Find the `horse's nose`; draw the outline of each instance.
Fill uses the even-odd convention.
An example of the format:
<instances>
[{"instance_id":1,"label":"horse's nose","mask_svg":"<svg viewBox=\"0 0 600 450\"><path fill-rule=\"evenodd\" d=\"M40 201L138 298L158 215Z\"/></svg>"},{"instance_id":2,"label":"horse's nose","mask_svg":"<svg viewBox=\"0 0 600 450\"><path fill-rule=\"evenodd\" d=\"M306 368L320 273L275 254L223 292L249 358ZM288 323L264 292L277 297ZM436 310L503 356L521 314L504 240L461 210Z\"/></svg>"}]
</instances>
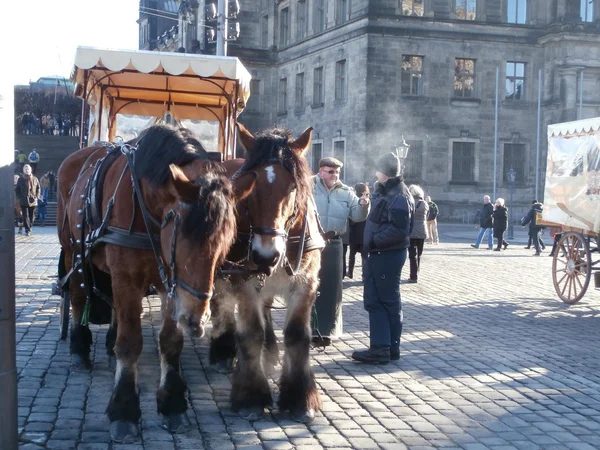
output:
<instances>
[{"instance_id":1,"label":"horse's nose","mask_svg":"<svg viewBox=\"0 0 600 450\"><path fill-rule=\"evenodd\" d=\"M252 254L252 261L259 266L273 267L277 265L280 259L281 254L278 250L274 250L271 254L267 256L253 249Z\"/></svg>"}]
</instances>

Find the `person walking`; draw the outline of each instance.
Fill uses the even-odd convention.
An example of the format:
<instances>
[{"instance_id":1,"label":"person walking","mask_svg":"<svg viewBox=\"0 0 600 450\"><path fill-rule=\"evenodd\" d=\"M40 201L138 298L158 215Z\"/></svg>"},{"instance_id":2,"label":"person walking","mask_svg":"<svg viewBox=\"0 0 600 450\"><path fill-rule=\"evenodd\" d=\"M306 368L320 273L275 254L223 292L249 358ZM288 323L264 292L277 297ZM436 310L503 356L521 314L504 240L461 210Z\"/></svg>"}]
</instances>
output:
<instances>
[{"instance_id":1,"label":"person walking","mask_svg":"<svg viewBox=\"0 0 600 450\"><path fill-rule=\"evenodd\" d=\"M359 362L374 364L388 363L392 360L400 360L400 344L403 322L400 290L401 272L406 259L413 225L414 201L400 174L400 162L394 153L386 153L375 162L377 181L372 199L373 205L365 225L363 244L364 252L368 254L365 271L364 284L364 307L369 315L369 330L370 344L368 349L353 352L352 359Z\"/></svg>"},{"instance_id":2,"label":"person walking","mask_svg":"<svg viewBox=\"0 0 600 450\"><path fill-rule=\"evenodd\" d=\"M410 263L410 270L409 283L417 283L418 279L418 275L420 268L421 257L423 252L424 243L428 236L427 225L427 220L429 209L428 203L424 199L424 193L422 188L418 185L410 185L409 191L413 198L415 203L414 223L410 238L410 245L408 251Z\"/></svg>"},{"instance_id":3,"label":"person walking","mask_svg":"<svg viewBox=\"0 0 600 450\"><path fill-rule=\"evenodd\" d=\"M17 162L19 163L20 167L20 171L23 172L24 166L27 162L27 156L23 150L19 150L19 152L17 156Z\"/></svg>"},{"instance_id":4,"label":"person walking","mask_svg":"<svg viewBox=\"0 0 600 450\"><path fill-rule=\"evenodd\" d=\"M362 276L364 281L364 274L366 263L365 256L363 250L363 240L366 221L358 222L359 223L349 220L349 227L350 231L349 238L349 250L348 272L347 274L348 278L353 279L353 275L356 261L356 253L360 254L362 265ZM365 197L370 199L370 191L368 185L364 183L357 183L354 188L356 195L360 198Z\"/></svg>"},{"instance_id":5,"label":"person walking","mask_svg":"<svg viewBox=\"0 0 600 450\"><path fill-rule=\"evenodd\" d=\"M495 208L493 214L493 234L497 241L497 246L493 251L501 251L502 245L505 251L509 244L509 243L504 240L504 234L508 227L508 210L506 206L503 198L498 198L495 203Z\"/></svg>"},{"instance_id":6,"label":"person walking","mask_svg":"<svg viewBox=\"0 0 600 450\"><path fill-rule=\"evenodd\" d=\"M432 201L430 196L426 196L424 200L428 203L429 209L427 220L427 233L429 238L430 244L434 244L439 245L439 238L437 226L437 218L439 214L439 209L436 203Z\"/></svg>"},{"instance_id":7,"label":"person walking","mask_svg":"<svg viewBox=\"0 0 600 450\"><path fill-rule=\"evenodd\" d=\"M14 176L14 187L15 191L14 200L14 212L16 224L18 227L18 234L22 234L23 230L23 214L17 194L16 187L20 178L20 175L16 174Z\"/></svg>"},{"instance_id":8,"label":"person walking","mask_svg":"<svg viewBox=\"0 0 600 450\"><path fill-rule=\"evenodd\" d=\"M348 219L358 222L364 221L369 211L370 201L364 196L359 199L351 188L339 181L340 170L343 166L343 162L331 157L327 157L320 160L318 174L313 177L315 188L315 200L321 224L324 231L327 243L322 252L321 261L319 295L315 303L316 315L316 322L313 327L313 343L326 346L331 344L331 338L337 337L343 333L342 306L343 250L341 237L346 231L348 224Z\"/></svg>"},{"instance_id":9,"label":"person walking","mask_svg":"<svg viewBox=\"0 0 600 450\"><path fill-rule=\"evenodd\" d=\"M40 179L41 192L42 198L48 199L49 198L49 194L50 182L49 172L46 172Z\"/></svg>"},{"instance_id":10,"label":"person walking","mask_svg":"<svg viewBox=\"0 0 600 450\"><path fill-rule=\"evenodd\" d=\"M529 225L529 231L531 235L533 240L533 244L535 248L536 252L533 256L541 256L541 252L542 250L540 242L540 233L543 227L539 224L539 220L543 211L543 204L537 200L533 200L532 206L527 214L523 219L521 224L524 228L524 226Z\"/></svg>"},{"instance_id":11,"label":"person walking","mask_svg":"<svg viewBox=\"0 0 600 450\"><path fill-rule=\"evenodd\" d=\"M47 200L45 196L41 194L41 198L38 200L37 211L38 217L38 221L41 226L41 227L45 227L46 214L47 208Z\"/></svg>"},{"instance_id":12,"label":"person walking","mask_svg":"<svg viewBox=\"0 0 600 450\"><path fill-rule=\"evenodd\" d=\"M479 216L480 224L480 230L475 243L470 246L478 249L486 233L488 233L488 249L492 251L493 245L493 235L492 237L493 229L493 206L491 203L489 195L485 195L483 199L484 200L484 204L481 211Z\"/></svg>"},{"instance_id":13,"label":"person walking","mask_svg":"<svg viewBox=\"0 0 600 450\"><path fill-rule=\"evenodd\" d=\"M36 207L41 194L41 188L38 180L32 173L31 167L25 163L23 175L18 180L16 188L16 194L22 210L25 232L26 236L30 236L32 231L32 225L34 221Z\"/></svg>"},{"instance_id":14,"label":"person walking","mask_svg":"<svg viewBox=\"0 0 600 450\"><path fill-rule=\"evenodd\" d=\"M30 153L28 157L28 162L32 169L32 173L35 174L37 173L37 164L39 163L39 159L40 159L39 155L36 151L36 149L33 149Z\"/></svg>"}]
</instances>

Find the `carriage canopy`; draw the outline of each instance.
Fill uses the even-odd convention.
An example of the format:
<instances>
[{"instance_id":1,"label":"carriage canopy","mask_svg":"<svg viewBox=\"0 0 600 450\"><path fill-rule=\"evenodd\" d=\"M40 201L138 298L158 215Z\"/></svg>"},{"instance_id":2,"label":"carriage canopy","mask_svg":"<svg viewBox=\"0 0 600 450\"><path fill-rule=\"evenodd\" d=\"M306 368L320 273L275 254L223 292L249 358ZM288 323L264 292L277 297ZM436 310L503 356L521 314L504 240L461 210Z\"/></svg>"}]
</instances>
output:
<instances>
[{"instance_id":1,"label":"carriage canopy","mask_svg":"<svg viewBox=\"0 0 600 450\"><path fill-rule=\"evenodd\" d=\"M79 47L76 53L74 70L72 76L75 83L76 95L85 100L90 107L90 130L88 144L97 141L113 141L118 135L127 141L144 128L165 117L197 132L209 150L222 152L226 157L234 154L235 139L234 130L236 118L244 108L250 95L250 74L236 57L231 57L146 51L100 49L88 47Z\"/></svg>"},{"instance_id":2,"label":"carriage canopy","mask_svg":"<svg viewBox=\"0 0 600 450\"><path fill-rule=\"evenodd\" d=\"M596 118L550 125L548 127L548 152L545 184L543 220L565 226L577 228L597 234L600 230L600 117Z\"/></svg>"}]
</instances>

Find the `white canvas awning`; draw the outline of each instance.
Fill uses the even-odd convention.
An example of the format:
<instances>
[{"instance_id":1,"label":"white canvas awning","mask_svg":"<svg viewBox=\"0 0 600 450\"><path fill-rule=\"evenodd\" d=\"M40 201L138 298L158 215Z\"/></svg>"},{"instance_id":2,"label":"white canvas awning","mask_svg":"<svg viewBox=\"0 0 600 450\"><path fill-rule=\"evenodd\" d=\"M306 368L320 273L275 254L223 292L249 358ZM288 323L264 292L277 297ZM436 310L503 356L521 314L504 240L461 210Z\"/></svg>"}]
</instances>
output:
<instances>
[{"instance_id":1,"label":"white canvas awning","mask_svg":"<svg viewBox=\"0 0 600 450\"><path fill-rule=\"evenodd\" d=\"M244 108L249 97L251 75L236 57L126 50L116 50L79 47L76 52L74 69L72 77L75 83L76 95L85 99L90 106L93 128L89 140L113 140L116 114L141 116L162 117L168 112L176 120L186 119L219 122L222 136L229 143L235 120Z\"/></svg>"},{"instance_id":2,"label":"white canvas awning","mask_svg":"<svg viewBox=\"0 0 600 450\"><path fill-rule=\"evenodd\" d=\"M600 128L600 116L595 118L574 121L554 124L548 125L548 138L552 137L573 135L582 134L594 131L598 131Z\"/></svg>"}]
</instances>

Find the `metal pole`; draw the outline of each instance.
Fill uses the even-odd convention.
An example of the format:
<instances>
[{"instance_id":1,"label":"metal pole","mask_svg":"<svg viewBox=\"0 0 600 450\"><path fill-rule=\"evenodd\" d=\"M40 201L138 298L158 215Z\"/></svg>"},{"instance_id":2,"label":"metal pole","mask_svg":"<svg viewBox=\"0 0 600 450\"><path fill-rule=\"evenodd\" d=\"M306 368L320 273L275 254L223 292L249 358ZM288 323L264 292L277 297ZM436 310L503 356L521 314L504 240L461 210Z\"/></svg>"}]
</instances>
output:
<instances>
[{"instance_id":1,"label":"metal pole","mask_svg":"<svg viewBox=\"0 0 600 450\"><path fill-rule=\"evenodd\" d=\"M509 213L509 239L513 239L514 237L514 226L511 213ZM514 182L510 182L510 202L511 208L509 211L513 209L514 208L513 199L514 186Z\"/></svg>"},{"instance_id":2,"label":"metal pole","mask_svg":"<svg viewBox=\"0 0 600 450\"><path fill-rule=\"evenodd\" d=\"M493 168L494 172L493 179L493 194L492 198L496 200L497 170L497 162L498 140L498 103L499 99L498 95L499 87L499 66L496 69L496 80L495 103L495 112L494 135L494 164Z\"/></svg>"},{"instance_id":3,"label":"metal pole","mask_svg":"<svg viewBox=\"0 0 600 450\"><path fill-rule=\"evenodd\" d=\"M221 56L227 56L227 40L228 18L227 20L228 12L228 0L219 0L218 3L217 31L216 55Z\"/></svg>"},{"instance_id":4,"label":"metal pole","mask_svg":"<svg viewBox=\"0 0 600 450\"><path fill-rule=\"evenodd\" d=\"M0 306L0 397L2 405L0 409L0 449L5 450L17 450L18 446L16 351L15 330L15 249L13 199L14 194L13 173L14 149L14 87L9 83L3 81L0 85L0 240Z\"/></svg>"},{"instance_id":5,"label":"metal pole","mask_svg":"<svg viewBox=\"0 0 600 450\"><path fill-rule=\"evenodd\" d=\"M538 76L538 93L537 116L537 131L536 154L535 184L535 199L540 200L539 196L539 192L540 158L540 148L541 114L542 87L542 71L543 70L539 69Z\"/></svg>"},{"instance_id":6,"label":"metal pole","mask_svg":"<svg viewBox=\"0 0 600 450\"><path fill-rule=\"evenodd\" d=\"M579 120L583 119L583 86L584 76L584 72L583 68L580 72L580 82L579 103L578 118Z\"/></svg>"}]
</instances>

